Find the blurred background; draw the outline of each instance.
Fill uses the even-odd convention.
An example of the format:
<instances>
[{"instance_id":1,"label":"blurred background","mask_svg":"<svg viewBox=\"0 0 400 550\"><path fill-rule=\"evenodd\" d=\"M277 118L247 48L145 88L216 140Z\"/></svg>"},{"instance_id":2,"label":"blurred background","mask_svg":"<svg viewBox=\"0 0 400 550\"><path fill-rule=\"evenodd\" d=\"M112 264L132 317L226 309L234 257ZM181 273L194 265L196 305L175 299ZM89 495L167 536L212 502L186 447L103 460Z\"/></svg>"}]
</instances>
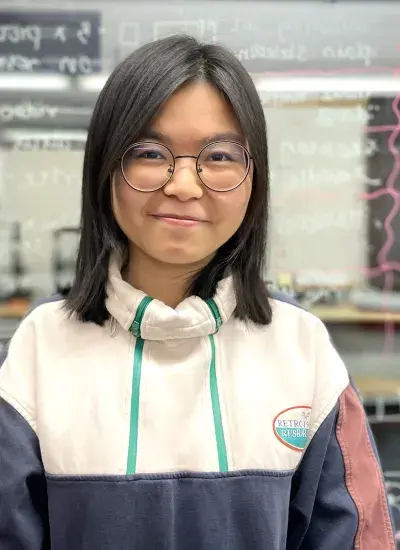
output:
<instances>
[{"instance_id":1,"label":"blurred background","mask_svg":"<svg viewBox=\"0 0 400 550\"><path fill-rule=\"evenodd\" d=\"M83 154L88 124L97 95L114 66L142 43L182 31L209 42L220 42L231 48L253 76L262 99L267 120L271 176L271 206L270 253L265 275L272 289L284 291L326 322L333 340L358 386L381 453L391 503L400 510L400 149L400 1L247 0L237 1L212 0L160 1L112 0L50 1L0 1L0 346L6 342L33 301L67 290L72 278L79 230L80 191Z\"/></svg>"}]
</instances>

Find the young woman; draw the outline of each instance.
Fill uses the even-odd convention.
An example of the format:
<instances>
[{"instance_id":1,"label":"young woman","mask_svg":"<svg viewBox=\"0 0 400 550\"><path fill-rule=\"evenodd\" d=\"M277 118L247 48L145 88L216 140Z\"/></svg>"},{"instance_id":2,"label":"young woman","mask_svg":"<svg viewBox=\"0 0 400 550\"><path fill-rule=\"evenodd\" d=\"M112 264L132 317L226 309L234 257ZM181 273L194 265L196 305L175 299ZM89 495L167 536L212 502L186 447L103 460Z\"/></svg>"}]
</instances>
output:
<instances>
[{"instance_id":1,"label":"young woman","mask_svg":"<svg viewBox=\"0 0 400 550\"><path fill-rule=\"evenodd\" d=\"M264 283L268 197L267 139L263 110L252 80L233 54L218 45L202 45L187 37L172 37L143 46L114 70L98 99L88 133L83 173L81 235L75 282L67 299L38 306L22 323L13 338L0 375L0 547L4 550L125 550L133 548L143 550L282 550L395 549L380 464L360 400L322 322L293 305L270 299Z\"/></svg>"}]
</instances>

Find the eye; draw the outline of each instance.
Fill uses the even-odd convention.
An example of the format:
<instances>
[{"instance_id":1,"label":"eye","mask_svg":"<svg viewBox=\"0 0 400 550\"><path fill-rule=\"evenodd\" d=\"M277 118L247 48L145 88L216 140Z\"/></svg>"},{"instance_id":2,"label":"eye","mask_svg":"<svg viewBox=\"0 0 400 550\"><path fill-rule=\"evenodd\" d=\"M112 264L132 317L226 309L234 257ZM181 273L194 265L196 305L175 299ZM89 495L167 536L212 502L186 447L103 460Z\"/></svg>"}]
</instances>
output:
<instances>
[{"instance_id":1,"label":"eye","mask_svg":"<svg viewBox=\"0 0 400 550\"><path fill-rule=\"evenodd\" d=\"M133 157L137 159L154 160L161 160L165 159L165 156L164 156L162 151L155 149L139 149L134 151L133 156Z\"/></svg>"},{"instance_id":2,"label":"eye","mask_svg":"<svg viewBox=\"0 0 400 550\"><path fill-rule=\"evenodd\" d=\"M233 160L232 155L231 155L226 152L213 152L208 155L206 160L209 161L218 162L227 161L231 161Z\"/></svg>"}]
</instances>

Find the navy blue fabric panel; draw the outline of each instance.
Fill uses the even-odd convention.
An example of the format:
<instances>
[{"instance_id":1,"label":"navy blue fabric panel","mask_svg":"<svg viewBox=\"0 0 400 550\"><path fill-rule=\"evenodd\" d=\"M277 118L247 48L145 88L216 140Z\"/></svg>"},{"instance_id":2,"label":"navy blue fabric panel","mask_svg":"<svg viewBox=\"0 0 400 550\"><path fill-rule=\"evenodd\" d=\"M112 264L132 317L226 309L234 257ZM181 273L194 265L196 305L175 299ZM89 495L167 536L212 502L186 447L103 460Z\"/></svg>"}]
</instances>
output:
<instances>
[{"instance_id":1,"label":"navy blue fabric panel","mask_svg":"<svg viewBox=\"0 0 400 550\"><path fill-rule=\"evenodd\" d=\"M287 525L292 472L282 473L266 473L253 471L227 474L189 474L96 478L60 478L48 476L48 486L52 547L57 550L189 550L286 550Z\"/></svg>"},{"instance_id":2,"label":"navy blue fabric panel","mask_svg":"<svg viewBox=\"0 0 400 550\"><path fill-rule=\"evenodd\" d=\"M46 481L41 460L39 445L36 435L22 416L9 404L0 397L0 550L43 550L50 549Z\"/></svg>"},{"instance_id":3,"label":"navy blue fabric panel","mask_svg":"<svg viewBox=\"0 0 400 550\"><path fill-rule=\"evenodd\" d=\"M6 358L7 358L9 342L2 347L2 348L0 352L0 369Z\"/></svg>"},{"instance_id":4,"label":"navy blue fabric panel","mask_svg":"<svg viewBox=\"0 0 400 550\"><path fill-rule=\"evenodd\" d=\"M289 519L288 541L287 550L353 550L355 537L358 525L358 511L345 485L345 469L342 453L336 435L336 428L338 409L338 404L331 412L322 424L314 436L293 479Z\"/></svg>"},{"instance_id":5,"label":"navy blue fabric panel","mask_svg":"<svg viewBox=\"0 0 400 550\"><path fill-rule=\"evenodd\" d=\"M9 341L1 348L0 353L0 369L7 357L9 345L10 342Z\"/></svg>"}]
</instances>

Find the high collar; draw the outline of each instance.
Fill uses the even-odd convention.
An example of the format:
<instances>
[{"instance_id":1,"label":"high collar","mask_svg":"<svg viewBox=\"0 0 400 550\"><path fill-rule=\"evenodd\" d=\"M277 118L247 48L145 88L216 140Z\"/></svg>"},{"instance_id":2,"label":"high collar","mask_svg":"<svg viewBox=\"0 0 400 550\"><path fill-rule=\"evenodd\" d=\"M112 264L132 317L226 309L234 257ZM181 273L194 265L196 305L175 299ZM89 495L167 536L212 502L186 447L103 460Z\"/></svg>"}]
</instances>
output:
<instances>
[{"instance_id":1,"label":"high collar","mask_svg":"<svg viewBox=\"0 0 400 550\"><path fill-rule=\"evenodd\" d=\"M151 299L143 292L133 287L122 279L121 270L123 261L119 255L113 254L110 259L107 289L106 307L111 316L126 330L132 332L146 340L165 340L205 336L215 333L221 324L225 323L232 315L236 306L236 302L232 278L229 276L220 281L213 299L205 301L196 296L191 296L183 300L175 309L156 299Z\"/></svg>"}]
</instances>

